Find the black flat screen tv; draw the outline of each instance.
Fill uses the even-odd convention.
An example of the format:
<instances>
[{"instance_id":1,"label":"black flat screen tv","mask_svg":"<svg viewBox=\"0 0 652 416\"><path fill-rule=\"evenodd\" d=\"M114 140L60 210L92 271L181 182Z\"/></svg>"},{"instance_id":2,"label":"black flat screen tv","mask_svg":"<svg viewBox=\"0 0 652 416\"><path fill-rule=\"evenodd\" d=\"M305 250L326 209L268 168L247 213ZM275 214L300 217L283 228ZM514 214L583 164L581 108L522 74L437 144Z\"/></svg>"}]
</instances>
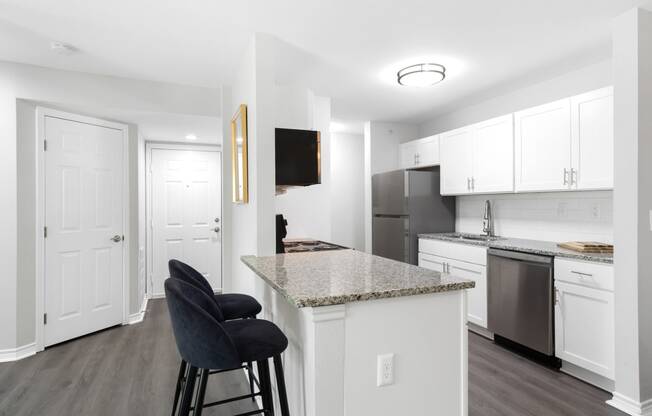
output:
<instances>
[{"instance_id":1,"label":"black flat screen tv","mask_svg":"<svg viewBox=\"0 0 652 416\"><path fill-rule=\"evenodd\" d=\"M320 176L321 172L320 165L320 132L317 131L275 128L275 150L276 186L307 186L321 183Z\"/></svg>"}]
</instances>

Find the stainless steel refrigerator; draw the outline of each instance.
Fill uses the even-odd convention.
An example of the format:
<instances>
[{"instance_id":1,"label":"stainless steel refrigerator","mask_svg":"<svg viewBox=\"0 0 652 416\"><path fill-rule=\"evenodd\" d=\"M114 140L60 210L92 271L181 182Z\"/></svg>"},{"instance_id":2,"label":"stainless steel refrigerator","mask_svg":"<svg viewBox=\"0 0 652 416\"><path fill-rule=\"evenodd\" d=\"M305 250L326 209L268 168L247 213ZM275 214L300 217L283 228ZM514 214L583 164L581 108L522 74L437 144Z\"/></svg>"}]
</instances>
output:
<instances>
[{"instance_id":1,"label":"stainless steel refrigerator","mask_svg":"<svg viewBox=\"0 0 652 416\"><path fill-rule=\"evenodd\" d=\"M455 228L455 198L440 196L440 173L438 167L430 170L400 170L372 175L372 254L417 265L418 260L418 234L425 233L453 232Z\"/></svg>"}]
</instances>

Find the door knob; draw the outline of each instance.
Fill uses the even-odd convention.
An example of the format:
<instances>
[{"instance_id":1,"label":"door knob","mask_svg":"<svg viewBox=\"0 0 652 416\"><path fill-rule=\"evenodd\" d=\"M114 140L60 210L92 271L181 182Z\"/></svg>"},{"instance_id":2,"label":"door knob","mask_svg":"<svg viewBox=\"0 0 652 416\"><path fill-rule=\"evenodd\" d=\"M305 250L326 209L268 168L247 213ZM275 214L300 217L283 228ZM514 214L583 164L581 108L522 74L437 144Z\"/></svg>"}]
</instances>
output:
<instances>
[{"instance_id":1,"label":"door knob","mask_svg":"<svg viewBox=\"0 0 652 416\"><path fill-rule=\"evenodd\" d=\"M217 233L220 231L220 227L216 227L212 230Z\"/></svg>"},{"instance_id":2,"label":"door knob","mask_svg":"<svg viewBox=\"0 0 652 416\"><path fill-rule=\"evenodd\" d=\"M123 237L119 235L116 235L111 238L112 241L117 243L118 242L122 241Z\"/></svg>"}]
</instances>

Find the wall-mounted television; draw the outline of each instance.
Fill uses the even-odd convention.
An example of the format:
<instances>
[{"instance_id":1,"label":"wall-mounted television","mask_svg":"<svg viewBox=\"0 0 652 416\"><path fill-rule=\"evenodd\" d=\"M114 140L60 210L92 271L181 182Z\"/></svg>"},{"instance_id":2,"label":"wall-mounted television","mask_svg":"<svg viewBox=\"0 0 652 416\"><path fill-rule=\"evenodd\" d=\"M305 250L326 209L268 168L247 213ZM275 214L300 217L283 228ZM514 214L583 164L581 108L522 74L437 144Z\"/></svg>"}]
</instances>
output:
<instances>
[{"instance_id":1,"label":"wall-mounted television","mask_svg":"<svg viewBox=\"0 0 652 416\"><path fill-rule=\"evenodd\" d=\"M321 183L321 176L320 135L320 131L275 128L275 149L276 187L303 186L307 186Z\"/></svg>"}]
</instances>

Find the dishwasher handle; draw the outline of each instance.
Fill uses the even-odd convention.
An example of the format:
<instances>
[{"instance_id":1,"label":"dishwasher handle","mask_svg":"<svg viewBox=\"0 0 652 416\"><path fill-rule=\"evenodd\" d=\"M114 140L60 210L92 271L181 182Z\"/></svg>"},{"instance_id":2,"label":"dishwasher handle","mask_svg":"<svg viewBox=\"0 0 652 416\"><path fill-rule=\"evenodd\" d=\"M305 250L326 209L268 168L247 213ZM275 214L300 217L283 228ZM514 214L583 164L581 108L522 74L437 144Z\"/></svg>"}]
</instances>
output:
<instances>
[{"instance_id":1,"label":"dishwasher handle","mask_svg":"<svg viewBox=\"0 0 652 416\"><path fill-rule=\"evenodd\" d=\"M512 260L530 262L544 264L553 264L553 257L541 255L532 254L521 252L505 250L489 248L487 252L488 255L505 258Z\"/></svg>"}]
</instances>

